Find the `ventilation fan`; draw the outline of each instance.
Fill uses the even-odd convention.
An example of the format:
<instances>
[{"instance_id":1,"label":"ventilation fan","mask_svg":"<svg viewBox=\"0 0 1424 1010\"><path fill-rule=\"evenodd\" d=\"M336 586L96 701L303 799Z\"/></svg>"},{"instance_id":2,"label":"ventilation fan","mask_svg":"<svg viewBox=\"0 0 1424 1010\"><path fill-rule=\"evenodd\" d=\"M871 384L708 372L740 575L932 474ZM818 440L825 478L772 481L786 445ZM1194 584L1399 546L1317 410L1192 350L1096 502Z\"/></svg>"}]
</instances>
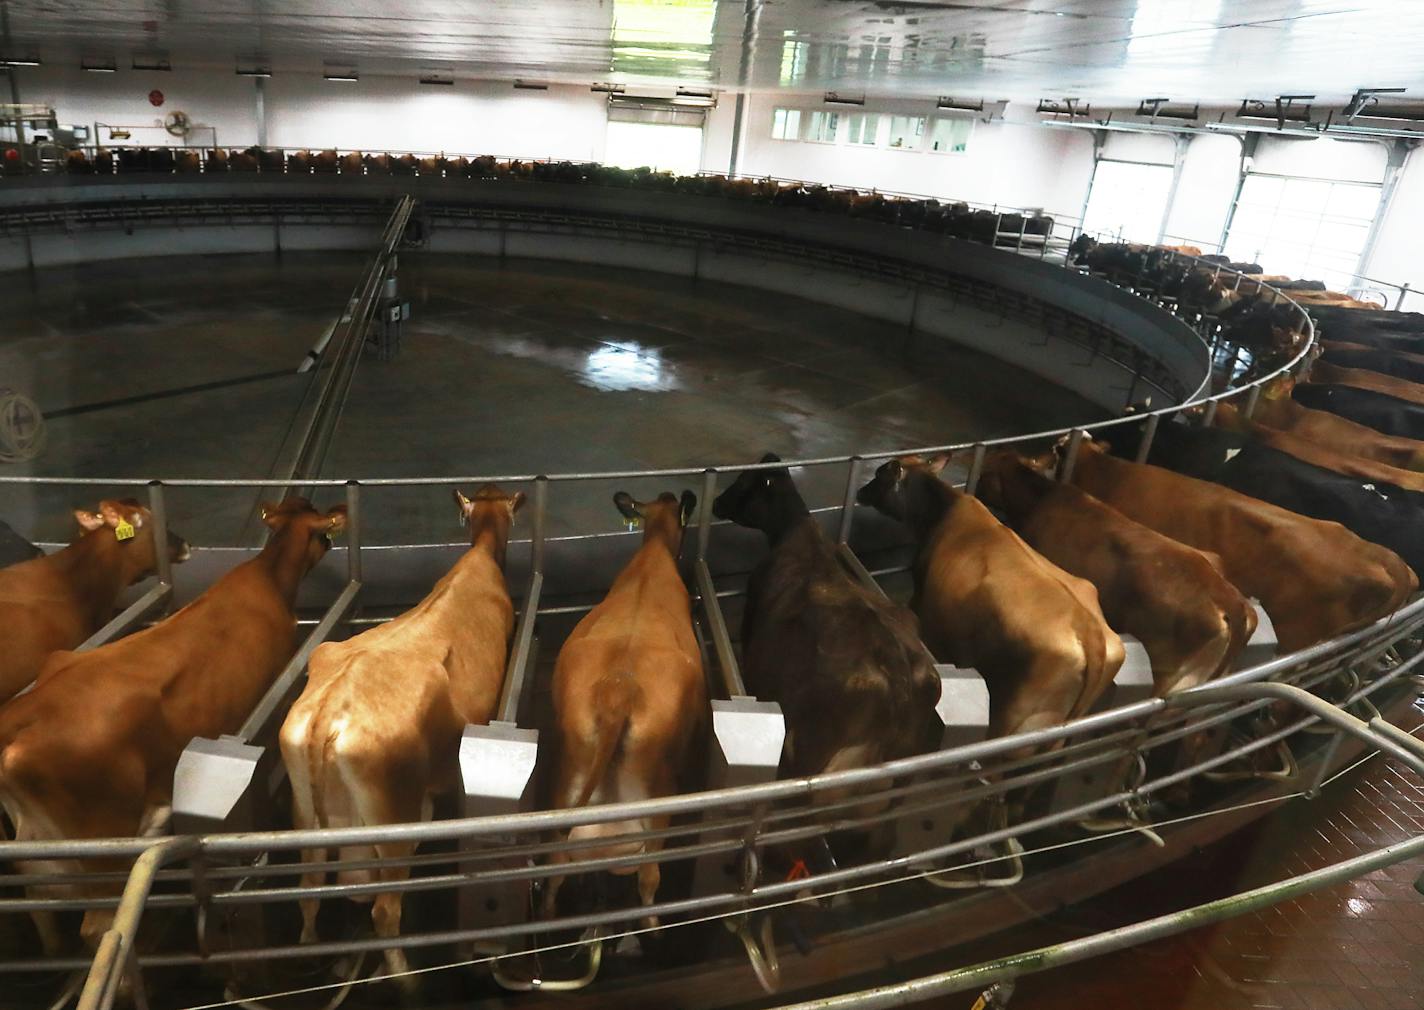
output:
<instances>
[{"instance_id":1,"label":"ventilation fan","mask_svg":"<svg viewBox=\"0 0 1424 1010\"><path fill-rule=\"evenodd\" d=\"M184 112L177 109L166 114L164 118L164 128L170 134L177 137L186 137L190 131L192 126L189 116Z\"/></svg>"}]
</instances>

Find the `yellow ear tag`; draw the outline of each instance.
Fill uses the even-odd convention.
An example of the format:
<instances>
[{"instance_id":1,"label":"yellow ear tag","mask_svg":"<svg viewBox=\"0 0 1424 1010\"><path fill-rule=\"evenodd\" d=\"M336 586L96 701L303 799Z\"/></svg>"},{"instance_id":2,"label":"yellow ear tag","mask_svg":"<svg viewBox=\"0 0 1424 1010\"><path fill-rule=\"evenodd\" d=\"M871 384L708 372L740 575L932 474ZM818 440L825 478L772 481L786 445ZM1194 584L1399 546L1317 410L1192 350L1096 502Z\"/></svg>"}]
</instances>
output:
<instances>
[{"instance_id":1,"label":"yellow ear tag","mask_svg":"<svg viewBox=\"0 0 1424 1010\"><path fill-rule=\"evenodd\" d=\"M114 528L115 540L122 541L135 537L135 527L124 519L120 519Z\"/></svg>"},{"instance_id":2,"label":"yellow ear tag","mask_svg":"<svg viewBox=\"0 0 1424 1010\"><path fill-rule=\"evenodd\" d=\"M629 532L635 531L641 527L642 523L641 517L634 517L626 520L626 527Z\"/></svg>"}]
</instances>

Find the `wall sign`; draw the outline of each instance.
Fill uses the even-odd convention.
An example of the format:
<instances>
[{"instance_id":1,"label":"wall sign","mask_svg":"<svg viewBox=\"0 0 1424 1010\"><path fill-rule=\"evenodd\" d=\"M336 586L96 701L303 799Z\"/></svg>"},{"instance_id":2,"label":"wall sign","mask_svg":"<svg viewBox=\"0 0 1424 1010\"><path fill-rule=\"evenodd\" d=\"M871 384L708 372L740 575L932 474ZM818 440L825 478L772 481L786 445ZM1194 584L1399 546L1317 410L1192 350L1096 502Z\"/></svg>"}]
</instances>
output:
<instances>
[{"instance_id":1,"label":"wall sign","mask_svg":"<svg viewBox=\"0 0 1424 1010\"><path fill-rule=\"evenodd\" d=\"M155 89L149 92L148 97L150 104L156 107L164 105L165 97L161 90Z\"/></svg>"}]
</instances>

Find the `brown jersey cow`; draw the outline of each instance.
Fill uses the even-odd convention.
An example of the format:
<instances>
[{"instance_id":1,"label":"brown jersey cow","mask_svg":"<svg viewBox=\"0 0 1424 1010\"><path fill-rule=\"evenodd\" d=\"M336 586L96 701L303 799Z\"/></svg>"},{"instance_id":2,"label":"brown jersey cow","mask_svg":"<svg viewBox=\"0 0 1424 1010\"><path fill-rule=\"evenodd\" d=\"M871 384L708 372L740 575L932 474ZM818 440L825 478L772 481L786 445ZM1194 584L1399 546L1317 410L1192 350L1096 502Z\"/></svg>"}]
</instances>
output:
<instances>
[{"instance_id":1,"label":"brown jersey cow","mask_svg":"<svg viewBox=\"0 0 1424 1010\"><path fill-rule=\"evenodd\" d=\"M17 840L130 837L150 829L169 806L177 758L192 739L236 732L295 650L295 598L300 581L331 545L327 535L345 525L344 505L322 514L304 499L293 498L263 511L272 534L259 555L231 570L195 600L159 624L89 652L56 652L46 663L33 690L0 709L0 801L15 827ZM47 896L117 893L121 883L31 888ZM113 909L86 912L81 935L95 944L113 919ZM52 922L39 921L48 950L59 943ZM19 862L20 872L38 872L45 864ZM80 869L116 869L86 860Z\"/></svg>"},{"instance_id":2,"label":"brown jersey cow","mask_svg":"<svg viewBox=\"0 0 1424 1010\"><path fill-rule=\"evenodd\" d=\"M1087 713L1115 677L1125 658L1124 647L1103 616L1095 587L1046 560L991 514L984 504L938 478L948 458L907 456L884 464L858 494L858 501L908 525L918 545L913 604L925 642L939 659L979 671L990 692L990 733L998 736L1051 727Z\"/></svg>"},{"instance_id":3,"label":"brown jersey cow","mask_svg":"<svg viewBox=\"0 0 1424 1010\"><path fill-rule=\"evenodd\" d=\"M465 725L489 723L499 702L514 614L502 569L513 516L525 499L521 492L510 497L493 484L481 488L472 500L455 491L462 519L470 528L471 546L420 604L395 619L344 642L322 644L311 655L308 684L281 726L280 745L293 792L293 817L297 828L329 828L429 820L432 796L458 785L458 746ZM392 893L376 896L371 912L377 937L399 936L402 895ZM413 853L413 842L342 849L341 859L395 858ZM344 872L342 883L408 879L408 866ZM316 941L317 899L302 902L303 942ZM391 972L406 970L404 953L393 948L385 954ZM304 887L325 883L326 872L304 875ZM304 851L308 863L327 859L326 850Z\"/></svg>"},{"instance_id":4,"label":"brown jersey cow","mask_svg":"<svg viewBox=\"0 0 1424 1010\"><path fill-rule=\"evenodd\" d=\"M47 658L54 652L78 647L113 615L119 595L129 586L153 573L156 567L152 517L148 509L131 499L101 501L98 511L74 510L83 533L71 545L57 552L0 569L0 627L4 627L4 649L0 651L0 704L33 682ZM165 547L172 562L186 561L190 548L184 540L170 532Z\"/></svg>"},{"instance_id":5,"label":"brown jersey cow","mask_svg":"<svg viewBox=\"0 0 1424 1010\"><path fill-rule=\"evenodd\" d=\"M1257 627L1257 613L1248 600L1222 575L1220 559L1171 539L1132 520L1078 488L1049 479L1012 451L1001 451L986 457L978 491L985 502L1002 511L1027 543L1055 565L1095 585L1104 616L1113 629L1137 637L1151 660L1155 691L1158 696L1200 684L1229 670Z\"/></svg>"},{"instance_id":6,"label":"brown jersey cow","mask_svg":"<svg viewBox=\"0 0 1424 1010\"><path fill-rule=\"evenodd\" d=\"M1263 426L1285 432L1333 449L1380 462L1390 466L1413 471L1424 471L1424 441L1388 434L1333 413L1308 407L1293 399L1291 395L1295 380L1285 377L1265 385L1251 420Z\"/></svg>"},{"instance_id":7,"label":"brown jersey cow","mask_svg":"<svg viewBox=\"0 0 1424 1010\"><path fill-rule=\"evenodd\" d=\"M1414 572L1392 551L1365 541L1337 523L1308 518L1217 485L1148 464L1138 464L1113 457L1099 444L1087 439L1081 445L1071 482L1132 519L1180 542L1220 556L1227 577L1243 594L1258 599L1272 620L1282 650L1291 652L1368 625L1396 610L1418 586Z\"/></svg>"},{"instance_id":8,"label":"brown jersey cow","mask_svg":"<svg viewBox=\"0 0 1424 1010\"><path fill-rule=\"evenodd\" d=\"M1424 473L1393 466L1291 433L1277 430L1258 423L1230 404L1220 403L1212 421L1216 427L1249 435L1267 446L1304 462L1348 476L1387 483L1410 490L1424 491Z\"/></svg>"},{"instance_id":9,"label":"brown jersey cow","mask_svg":"<svg viewBox=\"0 0 1424 1010\"><path fill-rule=\"evenodd\" d=\"M1343 385L1369 390L1424 406L1424 384L1364 369L1339 366L1320 358L1312 365L1309 378L1311 382Z\"/></svg>"},{"instance_id":10,"label":"brown jersey cow","mask_svg":"<svg viewBox=\"0 0 1424 1010\"><path fill-rule=\"evenodd\" d=\"M680 500L667 492L651 502L637 502L621 491L613 499L622 516L644 526L643 544L615 580L603 600L579 622L558 653L553 677L553 711L559 747L553 802L558 809L655 798L673 795L692 758L692 745L709 719L709 702L701 655L692 625L690 597L677 566L683 531L697 498L686 490ZM653 854L663 847L660 839L650 839L555 853L551 861L557 866L574 859ZM667 827L667 817L574 827L570 841ZM652 905L661 877L657 862L649 862L617 872L635 873L642 905ZM553 877L545 894L545 911L552 914L563 877Z\"/></svg>"}]
</instances>

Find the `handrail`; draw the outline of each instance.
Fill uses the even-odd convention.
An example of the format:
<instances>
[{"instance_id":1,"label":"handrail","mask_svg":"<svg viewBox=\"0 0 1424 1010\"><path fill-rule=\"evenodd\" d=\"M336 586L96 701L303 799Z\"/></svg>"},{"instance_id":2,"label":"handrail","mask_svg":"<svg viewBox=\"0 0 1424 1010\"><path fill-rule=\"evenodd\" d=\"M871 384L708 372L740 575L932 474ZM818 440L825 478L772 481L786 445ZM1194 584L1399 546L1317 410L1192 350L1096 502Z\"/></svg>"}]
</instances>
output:
<instances>
[{"instance_id":1,"label":"handrail","mask_svg":"<svg viewBox=\"0 0 1424 1010\"><path fill-rule=\"evenodd\" d=\"M404 233L415 206L415 199L407 194L399 199L387 222L376 250L355 289L349 313L345 315L322 357L330 357L331 362L320 382L312 410L306 421L287 471L286 487L293 488L318 475L323 461L330 446L364 347L367 330L378 307L378 299L388 266Z\"/></svg>"}]
</instances>

